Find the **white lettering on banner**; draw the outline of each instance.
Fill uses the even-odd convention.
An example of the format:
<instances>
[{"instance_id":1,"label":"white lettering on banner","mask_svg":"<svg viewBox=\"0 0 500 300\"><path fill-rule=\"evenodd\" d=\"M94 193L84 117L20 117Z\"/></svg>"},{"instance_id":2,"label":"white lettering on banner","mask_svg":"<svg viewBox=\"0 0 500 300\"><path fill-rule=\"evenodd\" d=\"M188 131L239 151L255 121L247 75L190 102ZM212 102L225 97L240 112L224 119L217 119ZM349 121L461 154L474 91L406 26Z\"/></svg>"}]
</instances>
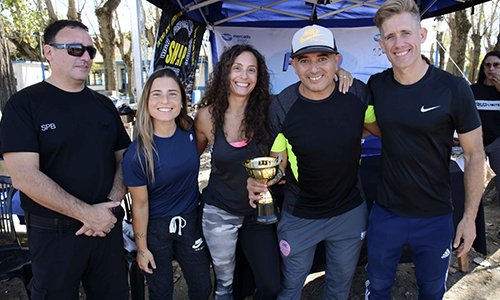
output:
<instances>
[{"instance_id":1,"label":"white lettering on banner","mask_svg":"<svg viewBox=\"0 0 500 300\"><path fill-rule=\"evenodd\" d=\"M478 110L479 110L500 111L500 101L496 100L476 100L475 102Z\"/></svg>"}]
</instances>

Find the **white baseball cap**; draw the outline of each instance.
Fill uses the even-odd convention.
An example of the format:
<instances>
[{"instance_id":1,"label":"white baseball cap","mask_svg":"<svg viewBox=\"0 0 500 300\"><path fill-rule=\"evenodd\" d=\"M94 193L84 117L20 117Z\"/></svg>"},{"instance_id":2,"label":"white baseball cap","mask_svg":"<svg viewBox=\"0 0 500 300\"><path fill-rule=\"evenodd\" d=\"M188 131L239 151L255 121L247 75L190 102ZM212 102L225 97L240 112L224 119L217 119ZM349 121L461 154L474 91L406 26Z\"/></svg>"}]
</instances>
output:
<instances>
[{"instance_id":1,"label":"white baseball cap","mask_svg":"<svg viewBox=\"0 0 500 300\"><path fill-rule=\"evenodd\" d=\"M328 29L324 27L317 25L313 25L304 27L295 33L292 40L292 58L298 55L307 53L318 52L325 52L338 54L335 39L332 32Z\"/></svg>"}]
</instances>

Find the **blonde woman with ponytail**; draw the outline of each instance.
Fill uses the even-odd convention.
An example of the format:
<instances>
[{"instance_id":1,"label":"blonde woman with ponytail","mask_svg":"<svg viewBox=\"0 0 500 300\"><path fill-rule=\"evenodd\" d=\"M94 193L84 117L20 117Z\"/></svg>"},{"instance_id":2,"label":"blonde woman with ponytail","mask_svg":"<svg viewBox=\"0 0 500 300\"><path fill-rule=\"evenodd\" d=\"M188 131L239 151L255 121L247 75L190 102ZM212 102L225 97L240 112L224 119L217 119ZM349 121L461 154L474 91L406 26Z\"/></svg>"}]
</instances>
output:
<instances>
[{"instance_id":1,"label":"blonde woman with ponytail","mask_svg":"<svg viewBox=\"0 0 500 300\"><path fill-rule=\"evenodd\" d=\"M149 287L149 299L172 299L173 289L172 266L171 262L174 255L179 262L188 285L189 299L208 299L211 291L211 286L209 266L210 262L208 253L197 222L200 197L197 179L199 167L199 158L195 136L192 126L193 120L188 116L186 94L181 82L172 70L165 68L154 72L146 82L138 107L134 141L126 151L122 162L124 181L132 196L132 220L138 252L137 259L139 267L145 272Z\"/></svg>"}]
</instances>

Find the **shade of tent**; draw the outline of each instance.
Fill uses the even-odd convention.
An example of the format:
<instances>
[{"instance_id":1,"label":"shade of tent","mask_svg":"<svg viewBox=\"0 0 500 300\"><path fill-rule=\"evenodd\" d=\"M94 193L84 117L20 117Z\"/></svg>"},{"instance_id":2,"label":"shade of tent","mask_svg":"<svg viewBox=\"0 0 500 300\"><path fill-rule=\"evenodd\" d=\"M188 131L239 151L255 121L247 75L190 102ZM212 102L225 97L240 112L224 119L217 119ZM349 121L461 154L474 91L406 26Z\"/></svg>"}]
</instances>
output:
<instances>
[{"instance_id":1,"label":"shade of tent","mask_svg":"<svg viewBox=\"0 0 500 300\"><path fill-rule=\"evenodd\" d=\"M210 25L253 27L278 27L297 28L315 23L327 27L347 27L370 26L374 25L373 18L378 9L386 0L370 0L366 1L356 0L343 1L339 0L242 0L238 1L228 0L207 0L203 1L183 0L147 0L161 9L166 1L170 1L185 10L188 16L196 21ZM470 7L489 0L416 0L423 14L422 18L428 18L441 15Z\"/></svg>"},{"instance_id":2,"label":"shade of tent","mask_svg":"<svg viewBox=\"0 0 500 300\"><path fill-rule=\"evenodd\" d=\"M201 23L206 23L209 29L220 26L231 27L299 28L307 25L316 24L331 28L373 26L373 18L376 12L385 0L295 0L168 0L146 0L162 9L167 1L183 9L190 18ZM473 6L489 0L415 0L421 9L423 19L441 15ZM141 69L140 63L139 38L135 39L134 56L135 69ZM140 72L135 72L138 95L142 89L142 80ZM138 36L138 32L134 33L134 27L132 35Z\"/></svg>"}]
</instances>

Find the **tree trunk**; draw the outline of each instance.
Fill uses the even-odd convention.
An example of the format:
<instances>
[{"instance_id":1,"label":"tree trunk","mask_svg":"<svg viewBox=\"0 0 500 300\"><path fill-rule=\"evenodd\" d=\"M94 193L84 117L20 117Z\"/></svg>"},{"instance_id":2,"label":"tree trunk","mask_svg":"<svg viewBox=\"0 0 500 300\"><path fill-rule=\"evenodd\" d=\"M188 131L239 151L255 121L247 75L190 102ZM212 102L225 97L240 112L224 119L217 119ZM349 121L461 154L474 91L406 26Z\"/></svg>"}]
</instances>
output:
<instances>
[{"instance_id":1,"label":"tree trunk","mask_svg":"<svg viewBox=\"0 0 500 300\"><path fill-rule=\"evenodd\" d=\"M17 51L18 51L20 60L31 61L40 61L40 55L39 48L33 48L28 42L14 38L9 40L11 42L15 45Z\"/></svg>"},{"instance_id":2,"label":"tree trunk","mask_svg":"<svg viewBox=\"0 0 500 300\"><path fill-rule=\"evenodd\" d=\"M497 36L497 41L493 50L500 51L500 31L499 34Z\"/></svg>"},{"instance_id":3,"label":"tree trunk","mask_svg":"<svg viewBox=\"0 0 500 300\"><path fill-rule=\"evenodd\" d=\"M470 70L468 76L469 81L472 83L476 82L477 78L478 69L481 51L481 45L482 35L478 33L474 33L471 35L471 39L473 44L471 48L470 49Z\"/></svg>"},{"instance_id":4,"label":"tree trunk","mask_svg":"<svg viewBox=\"0 0 500 300\"><path fill-rule=\"evenodd\" d=\"M432 42L429 56L429 60L431 64L431 65L435 65L434 58L435 51L434 49L435 43L433 43Z\"/></svg>"},{"instance_id":5,"label":"tree trunk","mask_svg":"<svg viewBox=\"0 0 500 300\"><path fill-rule=\"evenodd\" d=\"M99 26L102 50L101 52L104 62L105 74L106 90L117 90L116 77L115 54L115 32L113 26L112 27L114 13L121 1L122 0L109 0L97 8L95 12L98 20Z\"/></svg>"},{"instance_id":6,"label":"tree trunk","mask_svg":"<svg viewBox=\"0 0 500 300\"><path fill-rule=\"evenodd\" d=\"M130 103L134 103L133 90L133 72L132 49L132 43L131 39L130 39L126 38L121 29L120 24L117 17L118 37L116 44L120 52L123 61L125 65L125 69L126 71L128 84L127 85L127 93L131 100ZM129 47L125 53L125 40L129 39ZM129 32L129 37L131 34Z\"/></svg>"},{"instance_id":7,"label":"tree trunk","mask_svg":"<svg viewBox=\"0 0 500 300\"><path fill-rule=\"evenodd\" d=\"M9 51L3 25L3 20L0 14L0 108L2 113L6 103L12 94L16 93L16 79L15 79L12 65L9 54Z\"/></svg>"},{"instance_id":8,"label":"tree trunk","mask_svg":"<svg viewBox=\"0 0 500 300\"><path fill-rule=\"evenodd\" d=\"M47 11L49 18L49 23L51 23L57 20L58 20L57 16L53 7L52 2L51 0L45 0L46 8L47 6Z\"/></svg>"},{"instance_id":9,"label":"tree trunk","mask_svg":"<svg viewBox=\"0 0 500 300\"><path fill-rule=\"evenodd\" d=\"M469 82L474 83L477 79L477 74L479 63L479 58L481 55L481 42L483 38L487 41L490 39L491 31L488 25L485 21L484 8L484 4L478 5L477 13L471 17L472 31L470 38L472 42L469 51L469 73L467 77L469 78Z\"/></svg>"},{"instance_id":10,"label":"tree trunk","mask_svg":"<svg viewBox=\"0 0 500 300\"><path fill-rule=\"evenodd\" d=\"M450 48L450 59L449 59L446 67L446 71L458 76L462 77L462 71L464 67L467 42L468 38L468 33L471 27L471 23L469 21L467 17L467 13L464 9L456 12L452 14L450 23L451 35L451 40L452 41ZM455 63L454 65L453 60Z\"/></svg>"},{"instance_id":11,"label":"tree trunk","mask_svg":"<svg viewBox=\"0 0 500 300\"><path fill-rule=\"evenodd\" d=\"M160 25L161 17L161 11L158 7L154 7L155 15L154 24L150 27L146 26L145 29L145 35L149 45L153 46L155 44L155 40L158 29Z\"/></svg>"},{"instance_id":12,"label":"tree trunk","mask_svg":"<svg viewBox=\"0 0 500 300\"><path fill-rule=\"evenodd\" d=\"M441 46L443 45L443 39L444 31L443 33L442 31L437 33L437 40L439 44L438 45L439 57L438 68L440 69L444 69L445 55L445 48L444 50Z\"/></svg>"},{"instance_id":13,"label":"tree trunk","mask_svg":"<svg viewBox=\"0 0 500 300\"><path fill-rule=\"evenodd\" d=\"M68 7L67 18L70 20L74 20L82 22L81 21L80 16L77 11L76 6L75 0L68 0Z\"/></svg>"}]
</instances>

